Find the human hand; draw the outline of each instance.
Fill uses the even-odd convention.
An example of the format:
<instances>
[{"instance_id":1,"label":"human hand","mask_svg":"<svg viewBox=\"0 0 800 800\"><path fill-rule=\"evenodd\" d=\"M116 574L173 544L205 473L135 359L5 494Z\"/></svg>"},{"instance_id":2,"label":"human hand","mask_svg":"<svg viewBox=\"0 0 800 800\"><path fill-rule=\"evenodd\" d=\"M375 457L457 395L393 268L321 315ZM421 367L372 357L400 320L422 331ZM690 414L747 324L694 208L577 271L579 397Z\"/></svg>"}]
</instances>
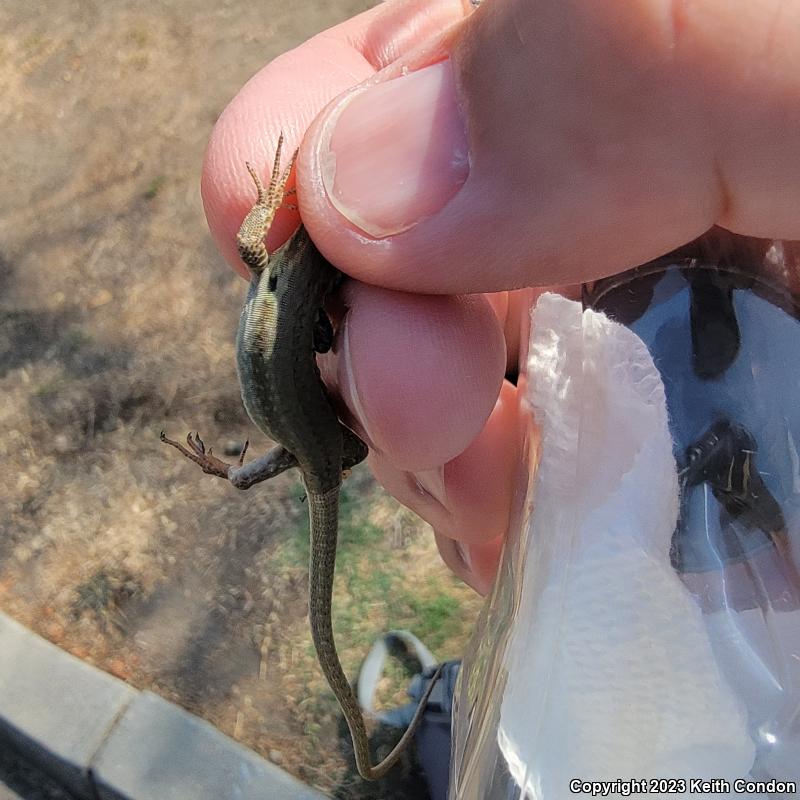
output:
<instances>
[{"instance_id":1,"label":"human hand","mask_svg":"<svg viewBox=\"0 0 800 800\"><path fill-rule=\"evenodd\" d=\"M466 0L390 0L274 60L248 83L219 119L208 147L202 185L206 213L217 243L232 265L244 273L235 250L235 231L252 201L252 185L243 163L270 164L281 129L290 148L301 144L296 181L303 220L316 244L331 261L357 280L345 285L346 318L336 360L322 364L371 448L371 467L390 492L433 524L443 559L466 581L484 593L492 581L508 520L519 438L518 390L502 378L507 363L516 364L516 339L530 296L508 291L523 286L568 286L624 270L693 239L714 225L751 236L800 239L800 21L797 4L738 0L571 2L560 0L488 0L475 14ZM268 248L278 247L298 224L296 212L281 211L267 237Z\"/></svg>"}]
</instances>

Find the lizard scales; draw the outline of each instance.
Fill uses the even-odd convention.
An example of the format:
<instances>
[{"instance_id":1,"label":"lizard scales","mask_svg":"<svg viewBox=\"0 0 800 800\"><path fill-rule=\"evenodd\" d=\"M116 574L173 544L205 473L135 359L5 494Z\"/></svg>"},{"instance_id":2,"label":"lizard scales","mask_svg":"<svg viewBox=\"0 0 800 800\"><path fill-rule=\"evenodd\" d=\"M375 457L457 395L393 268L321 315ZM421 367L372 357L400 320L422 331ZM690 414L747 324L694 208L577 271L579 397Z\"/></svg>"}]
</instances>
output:
<instances>
[{"instance_id":1,"label":"lizard scales","mask_svg":"<svg viewBox=\"0 0 800 800\"><path fill-rule=\"evenodd\" d=\"M238 251L251 272L251 281L240 319L236 345L237 369L243 402L250 418L263 433L279 444L264 455L244 465L245 445L237 465L226 464L206 450L199 436L187 436L187 447L162 435L162 440L178 449L207 473L227 479L242 490L292 467L300 467L306 489L310 516L309 615L312 636L322 670L341 707L352 737L357 768L365 779L379 779L394 766L415 732L439 672L431 679L412 720L393 750L377 765L371 763L366 728L358 701L341 665L333 637L331 607L338 532L339 496L343 472L366 458L367 445L339 421L320 376L314 353L330 350L334 332L323 308L326 299L342 281L341 273L320 254L302 225L284 246L269 255L263 241L277 209L284 203L286 185L294 160L280 173L282 135L277 147L270 183L266 191L254 170L247 165L259 193L255 204L244 220L237 236Z\"/></svg>"}]
</instances>

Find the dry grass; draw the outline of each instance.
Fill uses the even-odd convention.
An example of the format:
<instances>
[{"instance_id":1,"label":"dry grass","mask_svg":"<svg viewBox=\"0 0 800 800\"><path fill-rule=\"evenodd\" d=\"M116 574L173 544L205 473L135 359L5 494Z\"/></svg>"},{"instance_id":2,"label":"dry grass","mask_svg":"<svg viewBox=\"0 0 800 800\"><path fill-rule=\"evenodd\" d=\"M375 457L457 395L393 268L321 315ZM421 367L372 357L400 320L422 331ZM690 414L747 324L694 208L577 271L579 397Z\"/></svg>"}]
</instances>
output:
<instances>
[{"instance_id":1,"label":"dry grass","mask_svg":"<svg viewBox=\"0 0 800 800\"><path fill-rule=\"evenodd\" d=\"M233 93L264 62L322 28L365 8L362 1L267 3L259 8L260 29L252 30L253 6L241 0L210 4L195 0L162 3L90 2L39 3L11 0L0 7L0 75L3 181L0 198L0 488L0 606L57 644L141 688L153 689L202 716L311 783L342 796L372 796L351 780L338 748L338 712L316 666L305 621L304 507L296 480L288 475L244 494L200 474L158 443L158 431L201 430L207 440L232 449L253 432L238 401L231 341L245 284L222 265L205 230L198 189L202 151L213 121ZM337 634L351 675L375 635L391 626L414 628L443 658L460 655L478 602L445 572L426 528L379 492L362 471L350 480L344 555L336 595Z\"/></svg>"}]
</instances>

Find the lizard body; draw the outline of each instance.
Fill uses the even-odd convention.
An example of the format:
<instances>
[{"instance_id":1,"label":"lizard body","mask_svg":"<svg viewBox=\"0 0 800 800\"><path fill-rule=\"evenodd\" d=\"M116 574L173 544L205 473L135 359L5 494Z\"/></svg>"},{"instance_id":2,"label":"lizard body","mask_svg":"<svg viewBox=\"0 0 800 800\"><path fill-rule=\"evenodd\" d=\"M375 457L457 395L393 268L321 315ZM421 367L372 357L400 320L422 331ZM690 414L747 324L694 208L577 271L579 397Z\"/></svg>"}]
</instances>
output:
<instances>
[{"instance_id":1,"label":"lizard body","mask_svg":"<svg viewBox=\"0 0 800 800\"><path fill-rule=\"evenodd\" d=\"M416 729L439 673L430 682L406 731L391 752L377 766L371 763L366 728L358 701L341 665L334 642L331 618L331 605L338 532L339 496L343 473L367 457L368 446L338 419L321 379L314 353L327 351L332 345L333 329L324 311L324 302L342 280L341 273L320 254L302 225L284 246L268 255L263 239L278 208L284 203L286 183L294 160L280 173L281 135L269 186L265 190L255 172L247 165L259 193L255 204L244 220L237 237L238 252L251 271L251 281L240 319L236 343L237 370L243 401L250 419L278 445L262 456L244 465L245 446L235 466L217 459L198 436L187 436L187 447L161 434L161 439L201 466L204 472L228 479L235 487L245 489L295 466L300 468L308 497L311 539L309 571L309 617L313 640L323 672L341 707L351 734L358 771L365 779L380 779L396 762Z\"/></svg>"}]
</instances>

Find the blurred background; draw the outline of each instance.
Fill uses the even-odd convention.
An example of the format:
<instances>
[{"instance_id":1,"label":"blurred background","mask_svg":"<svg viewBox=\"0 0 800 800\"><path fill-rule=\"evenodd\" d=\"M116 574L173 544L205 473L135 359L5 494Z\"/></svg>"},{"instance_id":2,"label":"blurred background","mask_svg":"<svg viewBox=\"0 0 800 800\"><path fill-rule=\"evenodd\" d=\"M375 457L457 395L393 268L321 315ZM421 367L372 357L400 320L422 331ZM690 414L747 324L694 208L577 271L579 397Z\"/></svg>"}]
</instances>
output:
<instances>
[{"instance_id":1,"label":"blurred background","mask_svg":"<svg viewBox=\"0 0 800 800\"><path fill-rule=\"evenodd\" d=\"M197 429L217 451L234 450L249 436L253 454L269 446L250 424L241 405L234 369L233 338L246 285L218 256L207 231L198 192L204 145L217 116L243 83L267 62L315 33L370 7L364 0L260 0L176 0L164 2L6 0L0 7L0 152L3 168L0 205L0 608L59 646L141 689L150 689L209 721L301 779L337 797L401 797L403 792L364 784L355 778L336 703L317 666L306 619L307 512L298 475L288 474L243 493L207 476L157 441L162 428L175 438ZM410 628L442 659L461 656L481 601L441 565L429 528L385 495L362 467L346 482L341 553L336 584L335 625L345 668L353 677L374 638L389 628ZM404 703L407 676L399 669L380 691L385 707Z\"/></svg>"}]
</instances>

